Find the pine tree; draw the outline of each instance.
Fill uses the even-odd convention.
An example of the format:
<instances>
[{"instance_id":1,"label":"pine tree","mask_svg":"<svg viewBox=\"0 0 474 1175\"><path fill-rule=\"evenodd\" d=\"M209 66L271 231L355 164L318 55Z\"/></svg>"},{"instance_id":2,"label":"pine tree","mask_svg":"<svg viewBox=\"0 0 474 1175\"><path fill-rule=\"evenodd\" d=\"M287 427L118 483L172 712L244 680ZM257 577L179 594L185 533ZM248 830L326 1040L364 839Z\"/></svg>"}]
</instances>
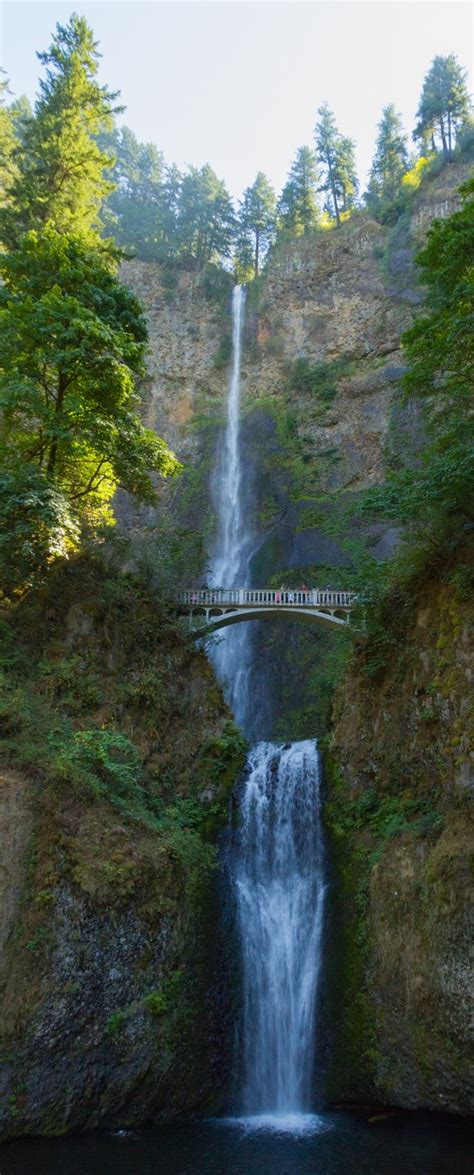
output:
<instances>
[{"instance_id":1,"label":"pine tree","mask_svg":"<svg viewBox=\"0 0 474 1175\"><path fill-rule=\"evenodd\" d=\"M314 152L307 145L299 148L277 206L279 232L285 236L299 236L316 227L320 220L320 211L317 200L317 188L318 176Z\"/></svg>"},{"instance_id":2,"label":"pine tree","mask_svg":"<svg viewBox=\"0 0 474 1175\"><path fill-rule=\"evenodd\" d=\"M341 213L349 211L354 205L358 191L358 184L355 161L355 145L353 140L342 136L337 127L334 116L325 102L318 110L319 120L315 127L316 159L323 165L324 177L320 190L326 193L326 210L335 217L337 224L341 224Z\"/></svg>"},{"instance_id":3,"label":"pine tree","mask_svg":"<svg viewBox=\"0 0 474 1175\"><path fill-rule=\"evenodd\" d=\"M375 207L384 202L390 202L395 199L398 193L402 177L408 167L408 158L407 139L403 129L401 119L395 109L394 105L390 104L383 108L381 120L378 125L378 133L374 157L370 171L368 189L366 198L369 205Z\"/></svg>"},{"instance_id":4,"label":"pine tree","mask_svg":"<svg viewBox=\"0 0 474 1175\"><path fill-rule=\"evenodd\" d=\"M241 271L251 264L254 278L258 278L262 262L267 252L272 239L275 227L276 207L276 199L274 191L265 175L259 171L253 184L247 188L241 200L237 242L237 261Z\"/></svg>"},{"instance_id":5,"label":"pine tree","mask_svg":"<svg viewBox=\"0 0 474 1175\"><path fill-rule=\"evenodd\" d=\"M424 141L429 136L434 149L436 145L436 137L439 137L443 154L446 159L451 158L455 140L460 130L469 118L470 106L469 93L466 84L466 73L453 54L446 57L436 55L424 80L417 116L418 121L413 134L414 139Z\"/></svg>"},{"instance_id":6,"label":"pine tree","mask_svg":"<svg viewBox=\"0 0 474 1175\"><path fill-rule=\"evenodd\" d=\"M90 236L98 227L100 205L113 186L104 176L112 160L100 148L96 137L102 132L111 129L116 95L98 84L97 75L99 56L92 32L84 19L74 14L65 27L58 24L49 51L37 55L46 69L46 78L40 82L40 94L35 106L34 118L25 123L22 150L19 157L19 173L11 192L11 205L0 217L0 236L7 245L14 246L23 232L53 223L58 231L71 231Z\"/></svg>"},{"instance_id":7,"label":"pine tree","mask_svg":"<svg viewBox=\"0 0 474 1175\"><path fill-rule=\"evenodd\" d=\"M231 198L223 182L219 180L210 165L206 164L200 169L192 167L182 179L178 211L177 230L180 252L193 258L198 269L210 261L230 256L233 239L235 219Z\"/></svg>"}]
</instances>

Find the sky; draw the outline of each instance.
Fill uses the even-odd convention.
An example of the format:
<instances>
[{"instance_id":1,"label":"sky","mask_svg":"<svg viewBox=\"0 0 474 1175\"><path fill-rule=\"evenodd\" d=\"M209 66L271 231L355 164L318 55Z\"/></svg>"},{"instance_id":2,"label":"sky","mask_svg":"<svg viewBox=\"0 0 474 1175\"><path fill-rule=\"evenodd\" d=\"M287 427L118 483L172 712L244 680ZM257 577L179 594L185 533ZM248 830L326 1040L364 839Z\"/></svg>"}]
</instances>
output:
<instances>
[{"instance_id":1,"label":"sky","mask_svg":"<svg viewBox=\"0 0 474 1175\"><path fill-rule=\"evenodd\" d=\"M279 193L299 145L312 145L317 107L326 100L334 111L340 132L356 140L359 174L364 185L373 152L378 121L384 104L394 102L411 134L424 76L435 54L454 53L469 72L472 89L473 9L465 0L320 0L172 0L116 0L49 2L38 0L4 0L1 11L1 60L15 97L25 92L33 101L41 68L35 51L47 48L57 21L65 23L74 9L91 23L102 54L100 81L120 90L127 109L122 119L142 141L154 141L168 161L182 167L209 162L236 199L262 170Z\"/></svg>"}]
</instances>

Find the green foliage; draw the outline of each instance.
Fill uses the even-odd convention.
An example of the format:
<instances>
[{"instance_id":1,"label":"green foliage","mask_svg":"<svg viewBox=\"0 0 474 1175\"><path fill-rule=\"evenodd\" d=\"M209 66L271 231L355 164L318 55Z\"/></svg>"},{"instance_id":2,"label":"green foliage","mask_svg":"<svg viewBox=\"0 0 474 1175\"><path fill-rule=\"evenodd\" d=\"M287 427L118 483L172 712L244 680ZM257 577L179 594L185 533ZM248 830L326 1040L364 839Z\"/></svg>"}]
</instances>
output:
<instances>
[{"instance_id":1,"label":"green foliage","mask_svg":"<svg viewBox=\"0 0 474 1175\"><path fill-rule=\"evenodd\" d=\"M22 234L31 230L41 230L50 222L60 232L79 234L91 240L98 228L100 204L111 188L103 173L112 160L98 146L97 135L110 127L116 95L97 82L99 56L93 35L84 18L73 15L66 26L58 25L49 51L38 55L47 75L40 83L40 95L35 106L35 117L24 123L21 147L15 154L17 175L10 187L8 206L0 213L0 238L10 247L14 248Z\"/></svg>"},{"instance_id":2,"label":"green foliage","mask_svg":"<svg viewBox=\"0 0 474 1175\"><path fill-rule=\"evenodd\" d=\"M278 223L277 240L287 240L307 233L320 224L321 214L317 198L317 188L318 176L314 152L308 147L300 147L298 151L277 205Z\"/></svg>"},{"instance_id":3,"label":"green foliage","mask_svg":"<svg viewBox=\"0 0 474 1175\"><path fill-rule=\"evenodd\" d=\"M402 179L407 170L408 164L407 140L402 126L401 119L391 103L384 108L379 125L375 153L371 168L366 199L369 208L376 213L382 213L398 196Z\"/></svg>"},{"instance_id":4,"label":"green foliage","mask_svg":"<svg viewBox=\"0 0 474 1175\"><path fill-rule=\"evenodd\" d=\"M231 199L223 182L219 180L208 163L201 168L191 167L183 174L174 165L168 166L154 145L140 143L129 128L121 127L102 137L101 142L116 159L109 173L116 189L108 197L106 209L107 230L124 246L133 249L141 259L179 265L191 264L200 271L211 262L220 262L229 257L234 234L235 216Z\"/></svg>"},{"instance_id":5,"label":"green foliage","mask_svg":"<svg viewBox=\"0 0 474 1175\"><path fill-rule=\"evenodd\" d=\"M106 1024L106 1033L112 1037L117 1037L122 1032L126 1017L125 1012L119 1009L110 1015Z\"/></svg>"},{"instance_id":6,"label":"green foliage","mask_svg":"<svg viewBox=\"0 0 474 1175\"><path fill-rule=\"evenodd\" d=\"M390 572L391 583L400 586L422 572L426 565L449 568L457 551L469 542L474 522L474 423L471 409L474 372L474 305L472 293L472 277L474 270L474 181L469 181L461 190L464 200L463 208L445 220L434 223L428 234L426 243L417 258L426 292L423 310L402 339L409 367L404 379L405 397L417 401L422 406L426 440L417 461L392 471L385 486L368 491L359 502L360 512L367 517L381 516L401 524L403 543ZM390 630L393 626L386 614L384 620Z\"/></svg>"},{"instance_id":7,"label":"green foliage","mask_svg":"<svg viewBox=\"0 0 474 1175\"><path fill-rule=\"evenodd\" d=\"M471 107L466 81L466 71L462 69L455 55L444 56L436 56L424 80L417 116L418 121L413 136L415 140L420 140L423 146L430 142L433 151L439 141L445 158L451 158L456 137L468 121Z\"/></svg>"},{"instance_id":8,"label":"green foliage","mask_svg":"<svg viewBox=\"0 0 474 1175\"><path fill-rule=\"evenodd\" d=\"M331 403L337 391L338 383L341 378L350 374L353 365L351 361L345 357L329 362L323 362L312 364L304 357L300 357L294 361L290 371L289 380L289 387L291 391L295 391L312 396L318 401L327 404Z\"/></svg>"},{"instance_id":9,"label":"green foliage","mask_svg":"<svg viewBox=\"0 0 474 1175\"><path fill-rule=\"evenodd\" d=\"M237 234L236 255L236 267L239 280L244 281L252 277L258 279L260 269L272 239L275 227L276 205L276 198L272 187L264 174L259 172L253 184L247 188L241 201Z\"/></svg>"},{"instance_id":10,"label":"green foliage","mask_svg":"<svg viewBox=\"0 0 474 1175\"><path fill-rule=\"evenodd\" d=\"M27 486L36 479L39 497L50 503L53 489L57 511L61 500L75 522L84 514L95 522L112 519L108 502L119 484L146 501L155 500L151 471L174 473L179 466L163 441L142 425L136 413L135 378L142 373L146 330L139 303L116 279L108 263L80 240L48 228L39 236L36 232L28 233L14 253L1 259L0 266L4 281L0 302L3 346L0 369L0 402L2 410L3 458L7 473L18 469Z\"/></svg>"},{"instance_id":11,"label":"green foliage","mask_svg":"<svg viewBox=\"0 0 474 1175\"><path fill-rule=\"evenodd\" d=\"M16 471L0 471L0 581L4 595L10 595L20 582L23 586L30 586L38 574L44 572L51 561L58 557L65 556L79 544L79 525L64 494L47 480L39 469L21 467Z\"/></svg>"},{"instance_id":12,"label":"green foliage","mask_svg":"<svg viewBox=\"0 0 474 1175\"><path fill-rule=\"evenodd\" d=\"M347 137L342 136L336 125L333 113L329 109L328 104L324 103L318 110L319 119L315 128L316 158L323 168L323 178L320 190L326 193L325 211L336 219L337 225L341 223L342 214L348 214L356 203L358 187L355 159L355 143Z\"/></svg>"},{"instance_id":13,"label":"green foliage","mask_svg":"<svg viewBox=\"0 0 474 1175\"><path fill-rule=\"evenodd\" d=\"M228 365L232 356L232 337L230 333L226 333L221 339L214 360L214 365L216 369L222 369Z\"/></svg>"},{"instance_id":14,"label":"green foliage","mask_svg":"<svg viewBox=\"0 0 474 1175\"><path fill-rule=\"evenodd\" d=\"M143 1000L143 1004L152 1016L160 1016L167 1012L169 1007L167 998L162 990L159 989L146 995Z\"/></svg>"}]
</instances>

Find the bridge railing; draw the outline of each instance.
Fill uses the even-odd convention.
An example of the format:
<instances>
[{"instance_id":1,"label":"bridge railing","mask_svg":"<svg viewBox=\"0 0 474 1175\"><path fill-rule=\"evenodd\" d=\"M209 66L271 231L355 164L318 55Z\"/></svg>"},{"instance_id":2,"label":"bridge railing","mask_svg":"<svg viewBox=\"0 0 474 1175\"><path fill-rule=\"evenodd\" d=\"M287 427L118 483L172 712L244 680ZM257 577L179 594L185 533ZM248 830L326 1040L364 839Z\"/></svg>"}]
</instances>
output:
<instances>
[{"instance_id":1,"label":"bridge railing","mask_svg":"<svg viewBox=\"0 0 474 1175\"><path fill-rule=\"evenodd\" d=\"M245 588L219 589L190 589L179 593L176 598L177 603L188 606L200 606L209 607L213 605L235 607L252 605L262 606L266 605L283 606L339 607L350 608L355 604L357 597L354 592L317 589L249 589Z\"/></svg>"}]
</instances>

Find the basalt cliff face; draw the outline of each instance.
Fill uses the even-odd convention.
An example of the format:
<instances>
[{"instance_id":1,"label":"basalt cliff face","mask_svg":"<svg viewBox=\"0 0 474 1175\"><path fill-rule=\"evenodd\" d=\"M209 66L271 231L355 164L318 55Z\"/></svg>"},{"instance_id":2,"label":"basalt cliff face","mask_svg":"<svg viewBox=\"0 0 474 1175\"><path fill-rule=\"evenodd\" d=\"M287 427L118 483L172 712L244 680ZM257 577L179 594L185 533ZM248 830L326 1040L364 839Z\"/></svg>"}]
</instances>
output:
<instances>
[{"instance_id":1,"label":"basalt cliff face","mask_svg":"<svg viewBox=\"0 0 474 1175\"><path fill-rule=\"evenodd\" d=\"M329 1090L332 1097L358 1101L374 1098L384 1103L468 1113L472 1108L472 974L469 961L473 927L470 894L473 862L474 714L472 699L474 612L458 568L451 579L416 582L408 606L392 601L399 614L386 620L395 639L386 666L375 672L369 644L360 648L337 695L329 763L327 819L335 866L333 897L335 932L330 948L329 971L337 972L338 1005L334 1012L329 1068Z\"/></svg>"},{"instance_id":2,"label":"basalt cliff face","mask_svg":"<svg viewBox=\"0 0 474 1175\"><path fill-rule=\"evenodd\" d=\"M216 1109L226 1095L232 1042L231 996L225 988L222 963L226 948L216 876L216 840L226 817L228 796L244 760L243 743L232 723L207 661L178 630L173 619L144 585L83 560L50 576L48 589L31 596L3 621L2 636L8 670L0 692L0 726L4 763L0 776L0 828L3 849L0 876L0 943L1 1135L56 1134L67 1130L144 1124L161 1116Z\"/></svg>"}]
</instances>

